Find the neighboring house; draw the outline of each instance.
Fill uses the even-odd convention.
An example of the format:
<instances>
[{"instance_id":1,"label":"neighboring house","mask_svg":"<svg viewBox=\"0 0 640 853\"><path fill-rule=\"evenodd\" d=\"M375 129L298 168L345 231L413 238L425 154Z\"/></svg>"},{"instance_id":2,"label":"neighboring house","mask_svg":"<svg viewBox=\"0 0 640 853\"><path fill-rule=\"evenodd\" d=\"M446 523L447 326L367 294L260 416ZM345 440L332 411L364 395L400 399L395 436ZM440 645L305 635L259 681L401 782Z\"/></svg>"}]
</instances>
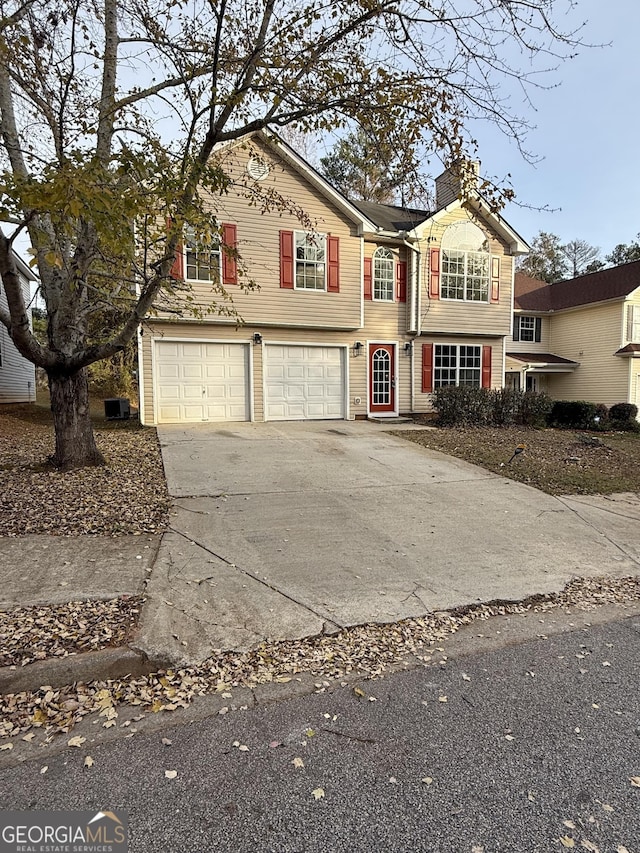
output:
<instances>
[{"instance_id":1,"label":"neighboring house","mask_svg":"<svg viewBox=\"0 0 640 853\"><path fill-rule=\"evenodd\" d=\"M458 383L497 388L503 386L505 346L511 327L514 257L529 250L522 238L476 194L464 205L459 201L456 182L447 171L436 181L437 201L435 212L348 201L286 144L260 132L243 143L217 152L234 181L229 193L211 200L212 211L222 225L223 246L203 251L185 241L174 266L174 275L191 283L195 305L205 313L211 304L211 279L222 280L244 324L214 312L193 317L183 312L177 319L167 311L146 322L139 337L140 412L143 423L350 418L430 411L433 388ZM258 189L290 200L293 204L266 213L248 199ZM261 290L245 293L237 285L244 268ZM311 232L295 214L294 205L315 223ZM236 250L241 260L224 249Z\"/></svg>"},{"instance_id":2,"label":"neighboring house","mask_svg":"<svg viewBox=\"0 0 640 853\"><path fill-rule=\"evenodd\" d=\"M640 260L550 285L519 273L515 275L514 319L513 335L508 344L505 375L506 385L543 391L556 399L582 399L609 406L619 402L632 402L640 407Z\"/></svg>"},{"instance_id":3,"label":"neighboring house","mask_svg":"<svg viewBox=\"0 0 640 853\"><path fill-rule=\"evenodd\" d=\"M4 325L0 323L0 403L34 402L36 398L35 387L35 366L20 354L13 343ZM37 279L30 269L18 255L14 254L14 258L18 271L26 304L29 305L31 301L31 283ZM8 306L5 294L0 282L0 307L8 311ZM29 308L29 318L32 310Z\"/></svg>"}]
</instances>

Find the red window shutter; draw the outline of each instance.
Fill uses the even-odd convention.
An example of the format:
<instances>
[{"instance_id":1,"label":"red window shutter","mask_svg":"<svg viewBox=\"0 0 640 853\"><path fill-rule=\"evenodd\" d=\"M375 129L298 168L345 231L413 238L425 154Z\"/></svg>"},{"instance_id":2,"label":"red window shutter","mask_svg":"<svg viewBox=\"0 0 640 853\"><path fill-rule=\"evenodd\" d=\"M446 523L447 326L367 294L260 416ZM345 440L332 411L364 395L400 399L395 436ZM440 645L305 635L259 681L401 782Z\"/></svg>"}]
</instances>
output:
<instances>
[{"instance_id":1,"label":"red window shutter","mask_svg":"<svg viewBox=\"0 0 640 853\"><path fill-rule=\"evenodd\" d=\"M364 258L364 300L372 300L372 258Z\"/></svg>"},{"instance_id":2,"label":"red window shutter","mask_svg":"<svg viewBox=\"0 0 640 853\"><path fill-rule=\"evenodd\" d=\"M422 349L422 392L429 393L433 391L433 344L423 344Z\"/></svg>"},{"instance_id":3,"label":"red window shutter","mask_svg":"<svg viewBox=\"0 0 640 853\"><path fill-rule=\"evenodd\" d=\"M328 292L339 292L339 237L329 235L327 238L328 273L327 288Z\"/></svg>"},{"instance_id":4,"label":"red window shutter","mask_svg":"<svg viewBox=\"0 0 640 853\"><path fill-rule=\"evenodd\" d=\"M237 246L237 226L234 224L222 224L222 267L223 285L229 285L238 283L236 250ZM227 248L231 253L227 252Z\"/></svg>"},{"instance_id":5,"label":"red window shutter","mask_svg":"<svg viewBox=\"0 0 640 853\"><path fill-rule=\"evenodd\" d=\"M179 280L184 280L184 257L182 244L178 244L175 253L175 259L169 273L170 277ZM171 219L167 218L166 222L167 232L171 229L172 223Z\"/></svg>"},{"instance_id":6,"label":"red window shutter","mask_svg":"<svg viewBox=\"0 0 640 853\"><path fill-rule=\"evenodd\" d=\"M500 276L500 258L496 257L491 257L491 303L499 303Z\"/></svg>"},{"instance_id":7,"label":"red window shutter","mask_svg":"<svg viewBox=\"0 0 640 853\"><path fill-rule=\"evenodd\" d=\"M432 248L430 251L430 274L429 295L431 299L439 299L440 289L440 250L436 248Z\"/></svg>"},{"instance_id":8,"label":"red window shutter","mask_svg":"<svg viewBox=\"0 0 640 853\"><path fill-rule=\"evenodd\" d=\"M280 231L280 287L283 288L293 289L294 285L294 238L293 231Z\"/></svg>"},{"instance_id":9,"label":"red window shutter","mask_svg":"<svg viewBox=\"0 0 640 853\"><path fill-rule=\"evenodd\" d=\"M492 346L482 346L482 388L491 388L491 372L492 350Z\"/></svg>"},{"instance_id":10,"label":"red window shutter","mask_svg":"<svg viewBox=\"0 0 640 853\"><path fill-rule=\"evenodd\" d=\"M407 302L407 262L398 262L396 265L396 297L399 302Z\"/></svg>"}]
</instances>

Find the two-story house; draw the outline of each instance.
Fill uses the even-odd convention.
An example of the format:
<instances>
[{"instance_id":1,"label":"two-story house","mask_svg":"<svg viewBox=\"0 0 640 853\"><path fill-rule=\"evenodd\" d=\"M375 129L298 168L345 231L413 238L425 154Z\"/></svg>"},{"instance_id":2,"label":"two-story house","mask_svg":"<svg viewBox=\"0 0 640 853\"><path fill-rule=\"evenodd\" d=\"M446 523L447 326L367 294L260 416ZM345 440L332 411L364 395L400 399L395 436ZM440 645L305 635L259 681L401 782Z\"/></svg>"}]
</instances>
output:
<instances>
[{"instance_id":1,"label":"two-story house","mask_svg":"<svg viewBox=\"0 0 640 853\"><path fill-rule=\"evenodd\" d=\"M505 378L507 385L544 391L555 399L582 399L609 406L621 402L630 402L640 406L640 260L550 285L519 273L515 274L514 319L513 337L508 343Z\"/></svg>"},{"instance_id":2,"label":"two-story house","mask_svg":"<svg viewBox=\"0 0 640 853\"><path fill-rule=\"evenodd\" d=\"M5 326L0 323L0 403L34 402L36 398L35 366L20 354L11 339ZM31 283L36 280L36 276L15 252L14 258L19 276L25 303L30 306L31 298ZM8 311L7 299L3 289L0 284L0 308ZM31 308L27 310L31 318Z\"/></svg>"},{"instance_id":3,"label":"two-story house","mask_svg":"<svg viewBox=\"0 0 640 853\"><path fill-rule=\"evenodd\" d=\"M382 417L429 411L433 388L454 383L501 388L504 379L505 343L511 330L514 259L529 248L501 217L493 213L477 193L462 204L455 179L447 171L436 181L437 201L435 212L347 200L285 143L261 132L245 141L216 152L233 181L227 194L208 200L222 231L222 245L201 251L186 238L176 260L175 275L190 284L196 312L174 315L161 311L140 330L139 345L140 413L144 423ZM211 280L223 282L243 323L213 309ZM254 184L256 195L289 200L266 212L251 199ZM243 271L259 285L259 290L246 292L237 285Z\"/></svg>"}]
</instances>

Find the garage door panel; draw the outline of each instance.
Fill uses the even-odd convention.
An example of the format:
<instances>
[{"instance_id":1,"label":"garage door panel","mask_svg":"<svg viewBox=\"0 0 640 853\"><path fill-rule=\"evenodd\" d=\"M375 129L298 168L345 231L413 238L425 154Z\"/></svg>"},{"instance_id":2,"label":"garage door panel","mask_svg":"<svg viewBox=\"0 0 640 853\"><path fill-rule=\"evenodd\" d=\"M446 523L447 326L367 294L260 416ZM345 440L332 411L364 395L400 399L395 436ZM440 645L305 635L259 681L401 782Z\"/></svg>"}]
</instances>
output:
<instances>
[{"instance_id":1,"label":"garage door panel","mask_svg":"<svg viewBox=\"0 0 640 853\"><path fill-rule=\"evenodd\" d=\"M168 423L214 421L242 421L249 419L248 358L248 346L244 344L215 344L192 342L174 342L156 341L154 363L158 403L157 418L159 423Z\"/></svg>"},{"instance_id":2,"label":"garage door panel","mask_svg":"<svg viewBox=\"0 0 640 853\"><path fill-rule=\"evenodd\" d=\"M270 420L291 420L345 418L345 372L343 366L344 348L338 346L328 347L271 345L267 344L264 349L265 401L265 419Z\"/></svg>"}]
</instances>

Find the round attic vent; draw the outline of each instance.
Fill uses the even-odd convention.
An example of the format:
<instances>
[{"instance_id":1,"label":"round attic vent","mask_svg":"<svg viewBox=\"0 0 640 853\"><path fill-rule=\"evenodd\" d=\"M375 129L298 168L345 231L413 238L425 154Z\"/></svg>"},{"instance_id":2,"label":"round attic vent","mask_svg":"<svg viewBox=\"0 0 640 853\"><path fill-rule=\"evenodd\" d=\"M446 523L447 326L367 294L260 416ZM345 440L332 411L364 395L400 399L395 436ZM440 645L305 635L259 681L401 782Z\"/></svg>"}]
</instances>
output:
<instances>
[{"instance_id":1,"label":"round attic vent","mask_svg":"<svg viewBox=\"0 0 640 853\"><path fill-rule=\"evenodd\" d=\"M267 163L255 157L251 157L248 161L247 166L247 172L252 178L258 181L264 180L268 176L270 169Z\"/></svg>"}]
</instances>

